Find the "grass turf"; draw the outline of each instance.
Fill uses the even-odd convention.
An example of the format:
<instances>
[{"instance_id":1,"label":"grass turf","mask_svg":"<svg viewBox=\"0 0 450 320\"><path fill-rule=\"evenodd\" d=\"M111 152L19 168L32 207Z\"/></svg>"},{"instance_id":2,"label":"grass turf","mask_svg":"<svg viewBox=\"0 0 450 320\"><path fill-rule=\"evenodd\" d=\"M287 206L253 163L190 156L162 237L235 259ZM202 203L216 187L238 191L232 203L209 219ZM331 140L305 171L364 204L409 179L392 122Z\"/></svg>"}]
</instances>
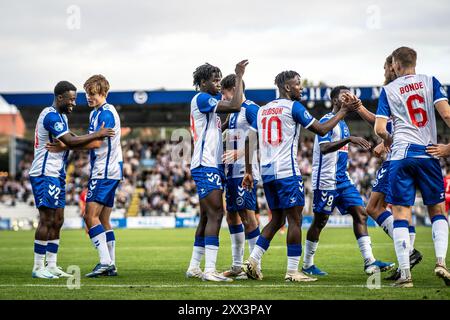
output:
<instances>
[{"instance_id":1,"label":"grass turf","mask_svg":"<svg viewBox=\"0 0 450 320\"><path fill-rule=\"evenodd\" d=\"M414 288L406 289L390 288L391 281L381 280L381 289L370 290L366 287L367 277L363 271L362 259L351 229L324 229L315 260L315 264L330 274L313 283L285 283L284 278L287 261L286 257L285 234L277 234L263 260L264 281L242 280L227 284L206 282L196 279L185 279L185 273L190 259L194 233L194 229L148 230L116 230L116 253L119 276L90 279L84 277L97 263L97 253L92 246L88 237L83 230L63 230L61 234L61 244L57 263L65 269L70 265L78 265L81 270L81 288L69 290L66 286L66 279L47 280L31 278L34 231L0 231L0 299L186 299L243 299L320 299L450 299L450 289L444 285L443 281L434 275L434 249L431 237L431 228L419 227L417 231L416 248L424 254L424 260L413 269ZM374 254L378 259L397 262L392 242L381 229L370 229ZM219 271L228 268L231 262L230 238L227 230L222 228L217 266ZM249 256L247 244L245 257ZM305 238L306 230L302 231ZM382 280L387 274L382 274Z\"/></svg>"}]
</instances>

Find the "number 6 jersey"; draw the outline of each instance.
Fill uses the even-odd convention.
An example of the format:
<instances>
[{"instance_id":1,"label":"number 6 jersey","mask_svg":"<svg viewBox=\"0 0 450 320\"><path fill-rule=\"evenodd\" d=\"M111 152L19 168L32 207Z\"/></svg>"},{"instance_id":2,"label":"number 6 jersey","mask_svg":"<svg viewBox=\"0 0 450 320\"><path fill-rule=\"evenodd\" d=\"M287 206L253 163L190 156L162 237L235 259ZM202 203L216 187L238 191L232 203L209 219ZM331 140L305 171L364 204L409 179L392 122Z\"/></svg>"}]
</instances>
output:
<instances>
[{"instance_id":1,"label":"number 6 jersey","mask_svg":"<svg viewBox=\"0 0 450 320\"><path fill-rule=\"evenodd\" d=\"M392 156L391 160L400 160L409 157L414 157L427 158L432 157L425 152L425 146L436 143L437 137L435 113L434 105L439 101L443 100L447 100L446 92L438 80L434 77L418 74L420 75L409 75L400 77L383 88L380 95L376 117L387 118L392 116L393 122L393 135Z\"/></svg>"}]
</instances>

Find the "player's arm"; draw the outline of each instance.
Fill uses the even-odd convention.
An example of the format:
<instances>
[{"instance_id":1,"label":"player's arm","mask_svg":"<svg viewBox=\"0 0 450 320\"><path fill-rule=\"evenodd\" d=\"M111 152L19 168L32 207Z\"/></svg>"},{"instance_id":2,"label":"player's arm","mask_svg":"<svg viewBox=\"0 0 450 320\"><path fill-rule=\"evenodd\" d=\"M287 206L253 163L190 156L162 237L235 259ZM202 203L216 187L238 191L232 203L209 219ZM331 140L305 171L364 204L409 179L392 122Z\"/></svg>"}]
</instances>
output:
<instances>
[{"instance_id":1,"label":"player's arm","mask_svg":"<svg viewBox=\"0 0 450 320\"><path fill-rule=\"evenodd\" d=\"M448 99L447 94L444 88L438 80L434 77L432 78L433 84L433 97L434 105L440 115L448 127L450 127L450 106L448 102Z\"/></svg>"},{"instance_id":2,"label":"player's arm","mask_svg":"<svg viewBox=\"0 0 450 320\"><path fill-rule=\"evenodd\" d=\"M374 128L375 134L382 139L385 147L386 151L389 151L392 143L392 135L388 132L387 127L388 120L391 115L390 107L387 98L386 92L384 88L383 88L380 94L377 110L375 123Z\"/></svg>"},{"instance_id":3,"label":"player's arm","mask_svg":"<svg viewBox=\"0 0 450 320\"><path fill-rule=\"evenodd\" d=\"M361 118L367 122L372 126L374 126L376 118L375 114L371 112L363 105L361 101L359 101L359 106L356 110L356 111Z\"/></svg>"},{"instance_id":4,"label":"player's arm","mask_svg":"<svg viewBox=\"0 0 450 320\"><path fill-rule=\"evenodd\" d=\"M257 131L250 129L245 141L245 172L244 177L242 183L242 187L248 190L253 189L253 161L257 161L257 157L254 156L257 154L258 148L258 142Z\"/></svg>"},{"instance_id":5,"label":"player's arm","mask_svg":"<svg viewBox=\"0 0 450 320\"><path fill-rule=\"evenodd\" d=\"M347 100L345 100L343 105L341 109L331 118L327 121L323 122L314 121L309 127L304 127L306 128L314 133L318 134L320 136L324 136L330 131L342 120L343 120L348 113L354 111L359 107L359 103L355 96L349 95Z\"/></svg>"},{"instance_id":6,"label":"player's arm","mask_svg":"<svg viewBox=\"0 0 450 320\"><path fill-rule=\"evenodd\" d=\"M258 109L256 106L249 106L246 111L246 119L250 126L245 142L245 174L243 179L242 186L248 190L251 190L253 187L253 171L252 173L253 165L252 167L253 161L258 161L258 151L259 147L257 119Z\"/></svg>"},{"instance_id":7,"label":"player's arm","mask_svg":"<svg viewBox=\"0 0 450 320\"><path fill-rule=\"evenodd\" d=\"M115 135L114 129L110 128L105 128L105 123L102 124L98 131L93 133L79 136L74 135L69 132L57 138L70 149L78 147L85 146L94 141L107 137L111 137ZM101 145L101 140L99 141Z\"/></svg>"},{"instance_id":8,"label":"player's arm","mask_svg":"<svg viewBox=\"0 0 450 320\"><path fill-rule=\"evenodd\" d=\"M380 158L386 153L386 150L384 146L384 143L379 143L373 150L373 154L374 152L375 157Z\"/></svg>"},{"instance_id":9,"label":"player's arm","mask_svg":"<svg viewBox=\"0 0 450 320\"><path fill-rule=\"evenodd\" d=\"M229 123L229 121L231 114L228 114L226 120L222 123L221 128L222 132L224 132L228 129Z\"/></svg>"},{"instance_id":10,"label":"player's arm","mask_svg":"<svg viewBox=\"0 0 450 320\"><path fill-rule=\"evenodd\" d=\"M72 134L68 133L58 138L63 143L70 149L83 146L84 147L97 140L100 140L93 145L101 144L101 139L108 137L112 137L115 135L115 131L110 128L105 128L103 123L99 130L93 133L80 136L73 136Z\"/></svg>"},{"instance_id":11,"label":"player's arm","mask_svg":"<svg viewBox=\"0 0 450 320\"><path fill-rule=\"evenodd\" d=\"M350 137L338 141L332 142L325 142L320 144L320 150L322 154L325 154L337 151L347 144L350 143L354 144L360 147L364 150L369 150L371 146L370 143L363 138L354 136L350 136Z\"/></svg>"},{"instance_id":12,"label":"player's arm","mask_svg":"<svg viewBox=\"0 0 450 320\"><path fill-rule=\"evenodd\" d=\"M67 125L61 118L58 114L54 113L48 113L45 117L43 123L44 127L50 134L55 139L62 141L67 148L71 148L79 146L86 144L95 140L114 135L114 131L109 129L104 128L104 125L101 126L100 130L92 134L85 135L81 136L76 136L71 133Z\"/></svg>"},{"instance_id":13,"label":"player's arm","mask_svg":"<svg viewBox=\"0 0 450 320\"><path fill-rule=\"evenodd\" d=\"M248 64L248 60L243 60L236 65L235 72L236 73L235 92L231 101L222 100L218 101L216 109L216 113L232 113L240 111L243 100L243 87L242 80L245 70L245 69Z\"/></svg>"},{"instance_id":14,"label":"player's arm","mask_svg":"<svg viewBox=\"0 0 450 320\"><path fill-rule=\"evenodd\" d=\"M337 112L334 116L327 121L323 122L323 123L316 121L313 122L312 125L307 128L308 130L321 136L324 136L336 126L340 121L344 119L347 113L348 112L342 109L341 110Z\"/></svg>"},{"instance_id":15,"label":"player's arm","mask_svg":"<svg viewBox=\"0 0 450 320\"><path fill-rule=\"evenodd\" d=\"M392 137L389 133L386 128L388 120L388 119L380 117L376 117L375 125L375 129L374 130L376 135L382 139L385 147L386 151L389 151L392 143Z\"/></svg>"},{"instance_id":16,"label":"player's arm","mask_svg":"<svg viewBox=\"0 0 450 320\"><path fill-rule=\"evenodd\" d=\"M445 122L448 128L449 126L450 128L450 106L447 100L441 100L437 102L436 101L435 107L442 118Z\"/></svg>"},{"instance_id":17,"label":"player's arm","mask_svg":"<svg viewBox=\"0 0 450 320\"><path fill-rule=\"evenodd\" d=\"M46 144L46 149L50 151L48 152L56 153L68 150L72 150L79 151L89 150L93 149L100 148L103 141L102 139L98 139L90 142L86 144L70 148L57 138L54 142Z\"/></svg>"}]
</instances>

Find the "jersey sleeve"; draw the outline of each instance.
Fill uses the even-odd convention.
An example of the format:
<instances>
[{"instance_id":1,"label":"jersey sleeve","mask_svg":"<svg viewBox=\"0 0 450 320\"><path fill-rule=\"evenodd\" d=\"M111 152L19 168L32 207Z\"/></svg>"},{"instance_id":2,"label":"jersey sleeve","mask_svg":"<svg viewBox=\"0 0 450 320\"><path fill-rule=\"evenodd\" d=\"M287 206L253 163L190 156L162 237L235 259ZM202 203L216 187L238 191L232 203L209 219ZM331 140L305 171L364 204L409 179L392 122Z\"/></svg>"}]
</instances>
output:
<instances>
[{"instance_id":1,"label":"jersey sleeve","mask_svg":"<svg viewBox=\"0 0 450 320\"><path fill-rule=\"evenodd\" d=\"M214 112L217 106L218 102L218 100L213 97L209 94L205 93L200 93L197 97L197 105L201 113L207 113Z\"/></svg>"},{"instance_id":2,"label":"jersey sleeve","mask_svg":"<svg viewBox=\"0 0 450 320\"><path fill-rule=\"evenodd\" d=\"M55 137L55 138L59 138L69 132L66 123L62 120L60 116L54 112L49 112L45 117L43 122L44 126L45 129L51 133L51 135Z\"/></svg>"},{"instance_id":3,"label":"jersey sleeve","mask_svg":"<svg viewBox=\"0 0 450 320\"><path fill-rule=\"evenodd\" d=\"M311 115L301 103L297 101L295 101L292 107L292 116L294 120L295 121L300 124L305 128L308 128L315 120L315 118L311 116Z\"/></svg>"},{"instance_id":4,"label":"jersey sleeve","mask_svg":"<svg viewBox=\"0 0 450 320\"><path fill-rule=\"evenodd\" d=\"M101 127L104 122L104 128L114 128L115 126L115 121L113 113L109 110L103 110L98 117L97 126L94 131L98 131Z\"/></svg>"},{"instance_id":5,"label":"jersey sleeve","mask_svg":"<svg viewBox=\"0 0 450 320\"><path fill-rule=\"evenodd\" d=\"M393 133L393 124L392 120L388 120L386 127L386 129L390 135L391 134Z\"/></svg>"},{"instance_id":6,"label":"jersey sleeve","mask_svg":"<svg viewBox=\"0 0 450 320\"><path fill-rule=\"evenodd\" d=\"M391 112L389 104L387 98L386 92L384 88L381 91L379 99L378 104L376 115L376 117L384 118L388 119L391 115Z\"/></svg>"},{"instance_id":7,"label":"jersey sleeve","mask_svg":"<svg viewBox=\"0 0 450 320\"><path fill-rule=\"evenodd\" d=\"M319 145L323 143L328 143L332 141L332 138L333 130L331 130L328 132L323 136L318 135L317 134L318 140ZM328 122L327 121L331 118L327 117L322 117L319 122L322 123Z\"/></svg>"},{"instance_id":8,"label":"jersey sleeve","mask_svg":"<svg viewBox=\"0 0 450 320\"><path fill-rule=\"evenodd\" d=\"M442 100L448 100L447 93L444 88L438 80L434 77L432 77L433 85L433 98L434 104Z\"/></svg>"},{"instance_id":9,"label":"jersey sleeve","mask_svg":"<svg viewBox=\"0 0 450 320\"><path fill-rule=\"evenodd\" d=\"M257 105L253 104L249 104L251 105L247 105L245 109L245 116L247 121L251 126L253 122L256 122L257 114L259 109Z\"/></svg>"}]
</instances>

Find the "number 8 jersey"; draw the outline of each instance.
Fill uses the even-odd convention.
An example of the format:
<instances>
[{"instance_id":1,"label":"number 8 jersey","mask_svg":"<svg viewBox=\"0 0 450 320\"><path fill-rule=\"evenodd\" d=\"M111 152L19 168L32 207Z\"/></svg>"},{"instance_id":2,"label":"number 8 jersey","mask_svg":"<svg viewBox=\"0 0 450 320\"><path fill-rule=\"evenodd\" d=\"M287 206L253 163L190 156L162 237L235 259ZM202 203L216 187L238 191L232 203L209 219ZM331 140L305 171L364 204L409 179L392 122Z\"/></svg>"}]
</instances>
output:
<instances>
[{"instance_id":1,"label":"number 8 jersey","mask_svg":"<svg viewBox=\"0 0 450 320\"><path fill-rule=\"evenodd\" d=\"M380 95L376 117L386 118L393 117L393 135L392 156L391 160L400 160L409 157L431 157L426 154L424 146L436 143L437 137L435 113L434 105L439 101L443 100L447 100L446 92L438 80L434 77L419 74L400 77L383 88Z\"/></svg>"},{"instance_id":2,"label":"number 8 jersey","mask_svg":"<svg viewBox=\"0 0 450 320\"><path fill-rule=\"evenodd\" d=\"M301 126L308 128L315 120L300 102L283 99L277 99L269 103L259 109L256 121L251 126L258 131L258 136L260 152L260 162L262 179L264 183L289 177L301 175L297 162L297 158L298 144Z\"/></svg>"}]
</instances>

